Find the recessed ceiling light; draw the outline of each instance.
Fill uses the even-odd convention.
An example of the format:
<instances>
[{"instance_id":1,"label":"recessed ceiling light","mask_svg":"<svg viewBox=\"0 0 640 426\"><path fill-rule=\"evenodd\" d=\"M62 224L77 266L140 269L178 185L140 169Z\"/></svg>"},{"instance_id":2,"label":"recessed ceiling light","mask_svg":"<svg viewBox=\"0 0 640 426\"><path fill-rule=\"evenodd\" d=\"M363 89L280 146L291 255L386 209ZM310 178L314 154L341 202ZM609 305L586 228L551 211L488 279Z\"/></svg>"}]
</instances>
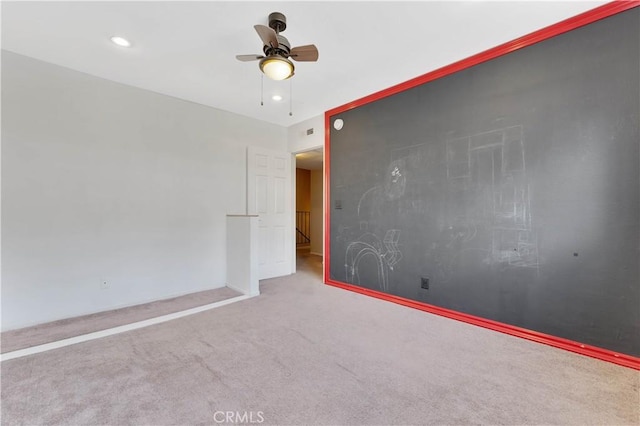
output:
<instances>
[{"instance_id":1,"label":"recessed ceiling light","mask_svg":"<svg viewBox=\"0 0 640 426\"><path fill-rule=\"evenodd\" d=\"M278 95L273 95L272 98L274 101L280 101L282 100L282 96Z\"/></svg>"},{"instance_id":2,"label":"recessed ceiling light","mask_svg":"<svg viewBox=\"0 0 640 426\"><path fill-rule=\"evenodd\" d=\"M131 46L131 42L124 38L119 36L113 36L112 38L111 36L111 41L115 44L122 47L129 47Z\"/></svg>"}]
</instances>

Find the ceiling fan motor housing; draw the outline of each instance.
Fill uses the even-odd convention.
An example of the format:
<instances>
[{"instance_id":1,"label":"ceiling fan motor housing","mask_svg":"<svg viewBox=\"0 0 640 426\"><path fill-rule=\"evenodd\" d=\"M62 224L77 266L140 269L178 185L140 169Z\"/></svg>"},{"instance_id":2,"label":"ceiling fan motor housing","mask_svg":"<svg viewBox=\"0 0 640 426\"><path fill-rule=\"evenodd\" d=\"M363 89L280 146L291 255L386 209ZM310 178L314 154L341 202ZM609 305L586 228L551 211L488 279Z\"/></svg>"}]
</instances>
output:
<instances>
[{"instance_id":1,"label":"ceiling fan motor housing","mask_svg":"<svg viewBox=\"0 0 640 426\"><path fill-rule=\"evenodd\" d=\"M288 57L291 49L290 44L287 38L281 35L277 34L276 36L278 41L278 48L273 48L268 45L263 45L263 50L264 54L268 56L274 54L279 54L283 56Z\"/></svg>"},{"instance_id":2,"label":"ceiling fan motor housing","mask_svg":"<svg viewBox=\"0 0 640 426\"><path fill-rule=\"evenodd\" d=\"M269 27L276 31L276 33L283 32L286 28L286 19L285 15L279 12L274 12L269 15Z\"/></svg>"}]
</instances>

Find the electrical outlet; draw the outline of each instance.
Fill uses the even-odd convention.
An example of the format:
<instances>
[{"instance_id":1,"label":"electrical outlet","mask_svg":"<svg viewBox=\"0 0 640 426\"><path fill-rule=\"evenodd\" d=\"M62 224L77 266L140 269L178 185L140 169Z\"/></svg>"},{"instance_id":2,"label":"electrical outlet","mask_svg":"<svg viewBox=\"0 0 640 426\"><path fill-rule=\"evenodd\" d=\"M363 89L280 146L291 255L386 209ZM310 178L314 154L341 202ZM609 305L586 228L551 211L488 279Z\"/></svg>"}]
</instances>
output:
<instances>
[{"instance_id":1,"label":"electrical outlet","mask_svg":"<svg viewBox=\"0 0 640 426\"><path fill-rule=\"evenodd\" d=\"M109 288L109 284L108 281L104 280L101 280L100 284L100 288L104 290Z\"/></svg>"},{"instance_id":2,"label":"electrical outlet","mask_svg":"<svg viewBox=\"0 0 640 426\"><path fill-rule=\"evenodd\" d=\"M425 277L422 277L421 280L421 288L424 289L429 289L429 278Z\"/></svg>"}]
</instances>

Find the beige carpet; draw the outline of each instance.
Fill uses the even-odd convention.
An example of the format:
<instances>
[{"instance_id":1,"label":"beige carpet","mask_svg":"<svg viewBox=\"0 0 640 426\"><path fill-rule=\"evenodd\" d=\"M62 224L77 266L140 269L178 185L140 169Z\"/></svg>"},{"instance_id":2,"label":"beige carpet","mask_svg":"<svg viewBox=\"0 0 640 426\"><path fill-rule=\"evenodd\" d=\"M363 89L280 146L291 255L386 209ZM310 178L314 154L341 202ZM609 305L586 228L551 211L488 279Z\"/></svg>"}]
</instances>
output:
<instances>
[{"instance_id":1,"label":"beige carpet","mask_svg":"<svg viewBox=\"0 0 640 426\"><path fill-rule=\"evenodd\" d=\"M209 290L144 304L51 322L35 326L8 331L0 334L0 353L5 353L21 349L111 328L168 314L232 298L242 294L227 287L217 289Z\"/></svg>"},{"instance_id":2,"label":"beige carpet","mask_svg":"<svg viewBox=\"0 0 640 426\"><path fill-rule=\"evenodd\" d=\"M321 284L317 266L305 266L295 275L261 282L262 296L150 327L2 363L2 424L121 425L211 425L225 419L219 411L232 412L231 420L264 420L263 424L296 425L368 425L557 424L638 425L640 421L639 390L640 372Z\"/></svg>"}]
</instances>

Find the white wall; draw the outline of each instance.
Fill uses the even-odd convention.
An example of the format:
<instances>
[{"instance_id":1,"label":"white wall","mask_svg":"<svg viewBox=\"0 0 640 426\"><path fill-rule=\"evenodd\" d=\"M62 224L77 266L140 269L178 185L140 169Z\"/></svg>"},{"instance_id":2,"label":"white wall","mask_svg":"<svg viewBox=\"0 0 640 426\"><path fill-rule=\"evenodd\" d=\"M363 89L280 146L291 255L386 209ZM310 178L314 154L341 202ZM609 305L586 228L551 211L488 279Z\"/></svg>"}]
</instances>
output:
<instances>
[{"instance_id":1,"label":"white wall","mask_svg":"<svg viewBox=\"0 0 640 426\"><path fill-rule=\"evenodd\" d=\"M310 170L296 168L295 182L296 186L296 211L311 211L311 191L310 187L311 183L311 177Z\"/></svg>"},{"instance_id":2,"label":"white wall","mask_svg":"<svg viewBox=\"0 0 640 426\"><path fill-rule=\"evenodd\" d=\"M312 118L291 126L288 129L288 150L292 153L297 153L310 150L324 146L324 137L325 133L324 128L324 115L320 115L320 116ZM312 135L307 135L306 131L311 128L315 129Z\"/></svg>"},{"instance_id":3,"label":"white wall","mask_svg":"<svg viewBox=\"0 0 640 426\"><path fill-rule=\"evenodd\" d=\"M312 150L324 146L325 137L324 120L324 114L316 117L303 121L288 128L288 150L292 153L297 153ZM311 251L314 252L314 239L313 228L311 237L312 241ZM313 134L307 136L307 130L313 127ZM323 244L323 237L320 233L320 243ZM295 215L291 219L295 224ZM295 236L292 243L295 247ZM295 193L295 189L292 193ZM295 272L295 266L293 272ZM311 226L313 227L313 222Z\"/></svg>"},{"instance_id":4,"label":"white wall","mask_svg":"<svg viewBox=\"0 0 640 426\"><path fill-rule=\"evenodd\" d=\"M250 144L283 151L287 150L287 129L271 124L108 81L15 54L2 51L2 330L6 330L222 286L226 285L225 214L246 212L246 147ZM110 288L99 288L104 279Z\"/></svg>"},{"instance_id":5,"label":"white wall","mask_svg":"<svg viewBox=\"0 0 640 426\"><path fill-rule=\"evenodd\" d=\"M310 250L312 254L323 255L323 243L324 245L323 230L324 217L323 208L323 170L312 170L311 175L310 193L311 199L311 214L310 233L311 245Z\"/></svg>"}]
</instances>

